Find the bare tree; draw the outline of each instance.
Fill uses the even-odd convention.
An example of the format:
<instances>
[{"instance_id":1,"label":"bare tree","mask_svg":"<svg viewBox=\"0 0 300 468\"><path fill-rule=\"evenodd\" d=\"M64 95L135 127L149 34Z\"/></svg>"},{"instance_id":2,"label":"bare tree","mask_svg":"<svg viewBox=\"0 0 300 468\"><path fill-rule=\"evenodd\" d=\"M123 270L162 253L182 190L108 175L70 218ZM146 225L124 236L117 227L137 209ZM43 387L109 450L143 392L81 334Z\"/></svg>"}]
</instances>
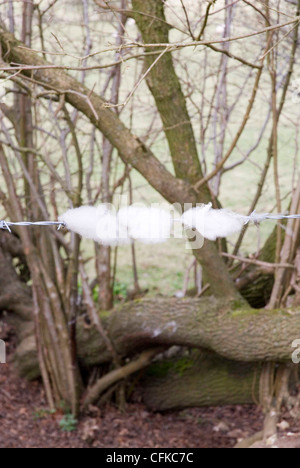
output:
<instances>
[{"instance_id":1,"label":"bare tree","mask_svg":"<svg viewBox=\"0 0 300 468\"><path fill-rule=\"evenodd\" d=\"M297 61L300 5L253 1L198 2L142 0L107 2L82 0L76 7L66 1L48 3L23 2L20 21L20 5L9 2L0 6L1 84L1 116L0 165L6 190L0 193L5 214L13 221L57 218L62 206L75 207L83 203L112 202L117 189L132 184L131 172L138 171L150 186L170 203L213 203L216 208L222 205L222 186L230 176L233 184L242 165L257 169L257 188L251 191L249 214L256 209L267 184L272 164L275 205L278 212L283 209L284 196L290 201L290 213L299 211L299 184L296 177L292 177L290 190L283 195L280 178L280 125L291 124L297 141L300 119L285 110ZM96 246L96 280L89 278L86 266L89 256L77 236L66 237L60 232L18 230L20 242L17 256L29 272L32 283L32 297L22 278L12 272L12 259L15 255L1 244L1 262L8 262L16 290L26 297L25 313L18 300L12 308L12 315L35 324L35 343L32 338L33 329L28 326L28 335L20 334L20 346L15 356L22 374L42 375L51 408L64 399L76 415L84 388L79 368L111 362L114 368L91 387L85 399L85 404L95 401L117 382L149 364L154 356L174 344L191 348L208 349L219 355L215 366L221 371L237 364L231 361L251 361L244 380L249 383L255 372L261 374L261 398L269 415L273 407L274 388L266 385L269 378L279 382L275 411L279 411L283 398L283 387L292 371L289 366L277 369L270 362L290 359L290 332L299 328L298 317L272 310L297 298L298 278L295 273L299 244L299 223L291 221L283 230L280 224L254 256L244 259L241 253L247 228L241 234L232 250L226 242L206 242L203 248L192 253L203 269L204 285L200 295L209 294L214 297L188 301L147 301L129 304L102 321L98 312L113 306L113 268L110 248ZM162 385L166 391L163 403L156 398L159 382L147 387L147 400L151 406L163 409L179 405L170 393L175 375L167 375ZM47 19L50 14L60 23L62 3L71 7L70 31L50 30ZM224 386L216 397L217 402L235 399L230 382L229 389ZM197 375L204 362L201 355L187 355ZM0 306L9 309L9 301L4 299L5 278L0 278ZM265 161L256 161L254 155L269 138ZM163 158L153 145L163 138L169 151ZM147 330L137 321L131 322L141 306ZM250 400L251 392L242 393L243 381L237 402ZM124 365L123 359L139 353L138 359ZM164 323L160 337L153 337L153 330ZM182 388L182 401L190 402L188 390ZM90 330L83 327L86 313L92 323ZM93 301L93 289L99 287L98 305ZM249 306L264 307L270 308L257 314ZM200 390L196 403L203 404L205 397ZM176 332L168 328L175 319L177 326ZM297 169L297 161L293 155L290 166ZM34 314L28 318L31 299ZM246 140L253 125L256 133ZM97 20L89 13L96 8ZM207 368L207 382L213 382ZM271 427L266 419L266 434ZM138 286L136 267L134 283Z\"/></svg>"}]
</instances>

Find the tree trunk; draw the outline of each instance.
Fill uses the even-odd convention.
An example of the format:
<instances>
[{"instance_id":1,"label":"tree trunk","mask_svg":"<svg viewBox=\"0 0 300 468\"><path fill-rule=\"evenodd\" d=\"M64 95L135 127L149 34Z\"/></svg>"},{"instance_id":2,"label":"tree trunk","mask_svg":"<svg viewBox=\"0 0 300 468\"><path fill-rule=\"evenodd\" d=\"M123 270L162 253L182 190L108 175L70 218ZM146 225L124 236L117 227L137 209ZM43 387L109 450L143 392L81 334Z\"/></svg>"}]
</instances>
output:
<instances>
[{"instance_id":1,"label":"tree trunk","mask_svg":"<svg viewBox=\"0 0 300 468\"><path fill-rule=\"evenodd\" d=\"M21 229L19 231L31 276L33 297L32 318L34 319L37 348L35 355L39 362L39 367L35 364L35 373L38 373L36 368L40 369L45 387L48 403L51 408L59 405L62 400L71 408L74 415L78 412L80 378L77 367L75 369L71 349L71 342L69 334L69 326L58 285L51 275L51 262L47 263L47 254L39 256L39 249L33 242L27 230ZM0 164L9 196L10 211L13 215L13 221L23 219L23 213L3 146L0 143ZM46 239L44 235L45 244L56 250L58 247L52 237Z\"/></svg>"},{"instance_id":2,"label":"tree trunk","mask_svg":"<svg viewBox=\"0 0 300 468\"><path fill-rule=\"evenodd\" d=\"M186 100L182 91L180 82L175 70L171 54L165 54L150 71L146 78L149 89L153 96L164 127L164 129L169 146L174 168L177 177L187 181L192 184L203 178L203 175L198 155L194 133L189 115L187 109ZM145 44L160 44L169 42L169 26L166 21L163 2L158 2L155 0L132 0L133 11L136 11L135 18ZM201 192L202 202L209 202L211 198L207 185ZM155 56L147 55L145 58L145 69L148 70L156 60ZM156 51L158 48L149 48L146 52ZM149 25L149 18L151 17L151 28Z\"/></svg>"},{"instance_id":3,"label":"tree trunk","mask_svg":"<svg viewBox=\"0 0 300 468\"><path fill-rule=\"evenodd\" d=\"M173 360L164 361L152 364L147 370L146 377L143 382L143 400L151 410L162 411L191 407L239 404L247 404L259 401L260 364L250 363L241 363L220 358L216 354L199 352L195 361L192 355Z\"/></svg>"},{"instance_id":4,"label":"tree trunk","mask_svg":"<svg viewBox=\"0 0 300 468\"><path fill-rule=\"evenodd\" d=\"M226 305L223 301L211 298L201 299L161 299L136 301L119 307L110 313L103 313L101 317L106 330L119 356L123 358L130 357L150 348L161 346L168 348L174 345L185 347L210 350L227 359L242 362L258 362L273 361L291 362L291 356L293 351L292 342L300 337L300 310L283 310L271 311L250 309L244 302L232 302ZM95 328L87 326L83 319L79 319L77 325L77 338L79 362L82 367L105 364L112 361L111 353L107 349L103 340ZM34 342L30 336L21 342L16 352L15 363L21 375L37 375L38 363L36 356Z\"/></svg>"}]
</instances>

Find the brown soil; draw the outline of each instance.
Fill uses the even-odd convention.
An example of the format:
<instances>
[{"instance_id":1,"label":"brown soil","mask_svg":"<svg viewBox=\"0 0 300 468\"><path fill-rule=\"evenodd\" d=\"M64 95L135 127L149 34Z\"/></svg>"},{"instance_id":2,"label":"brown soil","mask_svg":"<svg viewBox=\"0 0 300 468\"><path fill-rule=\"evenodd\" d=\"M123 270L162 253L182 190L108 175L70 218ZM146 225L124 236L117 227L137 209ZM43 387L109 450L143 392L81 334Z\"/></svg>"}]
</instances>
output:
<instances>
[{"instance_id":1,"label":"brown soil","mask_svg":"<svg viewBox=\"0 0 300 468\"><path fill-rule=\"evenodd\" d=\"M150 412L140 403L132 403L127 405L126 412L122 413L113 404L100 409L95 407L90 408L89 414L82 416L72 432L62 430L59 423L63 417L63 410L51 415L47 409L43 388L40 382L27 382L21 379L15 374L12 362L8 357L8 364L0 365L0 448L7 448L131 448L231 448L241 439L252 435L262 428L263 416L260 410L255 406L206 408L201 409L195 408L178 412L171 412L163 414ZM298 428L290 426L289 431L294 431ZM8 343L8 349L14 345Z\"/></svg>"}]
</instances>

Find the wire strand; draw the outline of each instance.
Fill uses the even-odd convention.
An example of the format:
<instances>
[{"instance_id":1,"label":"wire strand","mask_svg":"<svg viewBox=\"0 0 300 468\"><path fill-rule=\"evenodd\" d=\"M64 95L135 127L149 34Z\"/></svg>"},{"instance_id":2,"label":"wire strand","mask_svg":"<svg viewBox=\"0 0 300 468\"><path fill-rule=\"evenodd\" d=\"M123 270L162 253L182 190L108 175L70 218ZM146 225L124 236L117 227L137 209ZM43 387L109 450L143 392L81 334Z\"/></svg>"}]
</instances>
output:
<instances>
[{"instance_id":1,"label":"wire strand","mask_svg":"<svg viewBox=\"0 0 300 468\"><path fill-rule=\"evenodd\" d=\"M5 230L11 232L10 226L21 226L25 227L30 226L57 226L59 230L64 227L66 226L63 222L49 221L29 222L25 221L19 222L8 222L4 220L0 221L0 229Z\"/></svg>"},{"instance_id":2,"label":"wire strand","mask_svg":"<svg viewBox=\"0 0 300 468\"><path fill-rule=\"evenodd\" d=\"M27 221L17 222L9 222L4 220L0 220L0 229L9 231L10 233L12 232L10 228L12 226L19 226L23 227L38 226L44 227L53 226L57 226L57 231L67 226L64 222L54 221L45 221L31 222ZM277 214L273 215L269 213L262 214L258 214L255 212L248 216L242 216L245 218L245 222L252 222L258 224L265 220L272 220L293 219L300 219L300 214L290 215ZM175 222L182 222L181 218L176 218L172 220Z\"/></svg>"}]
</instances>

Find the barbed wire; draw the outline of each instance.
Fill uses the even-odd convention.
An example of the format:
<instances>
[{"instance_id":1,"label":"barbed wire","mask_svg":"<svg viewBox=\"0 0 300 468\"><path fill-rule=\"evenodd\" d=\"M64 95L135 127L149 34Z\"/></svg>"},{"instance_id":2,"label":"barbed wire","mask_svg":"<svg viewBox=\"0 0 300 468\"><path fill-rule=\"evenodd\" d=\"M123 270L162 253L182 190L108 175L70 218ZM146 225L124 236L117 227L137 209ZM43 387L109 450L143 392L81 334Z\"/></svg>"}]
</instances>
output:
<instances>
[{"instance_id":1,"label":"barbed wire","mask_svg":"<svg viewBox=\"0 0 300 468\"><path fill-rule=\"evenodd\" d=\"M25 221L19 222L8 222L4 220L0 220L0 229L9 231L10 233L12 232L10 228L12 226L25 226L23 227L32 226L56 226L59 228L56 230L59 230L66 226L63 222L49 221L29 222Z\"/></svg>"},{"instance_id":2,"label":"barbed wire","mask_svg":"<svg viewBox=\"0 0 300 468\"><path fill-rule=\"evenodd\" d=\"M275 220L286 219L300 219L300 214L296 214L298 215L268 215L265 219Z\"/></svg>"},{"instance_id":3,"label":"barbed wire","mask_svg":"<svg viewBox=\"0 0 300 468\"><path fill-rule=\"evenodd\" d=\"M275 214L273 215L269 213L259 214L254 211L250 216L244 217L246 218L251 222L258 224L263 221L268 220L275 220L294 219L300 219L300 214L289 215L279 214Z\"/></svg>"},{"instance_id":4,"label":"barbed wire","mask_svg":"<svg viewBox=\"0 0 300 468\"><path fill-rule=\"evenodd\" d=\"M5 230L11 233L12 232L10 228L12 226L28 227L35 226L47 227L56 226L58 231L66 227L65 223L61 221L48 221L28 222L30 221L13 222L2 220L0 220L0 229ZM273 215L269 213L259 214L255 212L248 216L243 216L248 222L252 222L255 224L259 224L263 221L268 220L273 220L296 219L300 219L300 214L289 215L279 214L275 214ZM182 222L181 218L174 218L172 222Z\"/></svg>"}]
</instances>

